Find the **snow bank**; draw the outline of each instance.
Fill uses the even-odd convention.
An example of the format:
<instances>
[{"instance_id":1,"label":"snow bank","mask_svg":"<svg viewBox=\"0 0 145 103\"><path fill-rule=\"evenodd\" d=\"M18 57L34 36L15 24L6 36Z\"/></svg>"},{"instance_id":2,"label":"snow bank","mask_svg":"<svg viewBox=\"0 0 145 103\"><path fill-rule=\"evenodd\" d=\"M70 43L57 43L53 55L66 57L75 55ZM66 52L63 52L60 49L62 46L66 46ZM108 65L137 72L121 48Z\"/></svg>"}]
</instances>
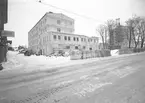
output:
<instances>
[{"instance_id":1,"label":"snow bank","mask_svg":"<svg viewBox=\"0 0 145 103\"><path fill-rule=\"evenodd\" d=\"M22 66L21 62L16 58L16 57L18 53L19 52L16 52L8 51L7 56L7 62L3 62L2 65L4 68L5 69L10 70L8 69L16 68Z\"/></svg>"},{"instance_id":2,"label":"snow bank","mask_svg":"<svg viewBox=\"0 0 145 103\"><path fill-rule=\"evenodd\" d=\"M111 52L112 57L100 58L93 58L77 60L70 60L70 57L56 57L52 56L54 57L38 56L33 55L31 56L24 56L24 54L18 54L18 52L15 52L9 51L7 55L8 59L8 61L3 63L2 64L4 68L3 72L4 71L11 70L10 72L15 72L19 73L22 72L20 73L26 72L24 73L35 71L41 71L50 69L54 69L56 67L61 67L74 65L88 63L93 62L99 60L105 60L111 58L115 58L117 57L113 55L118 55L118 50L114 50L112 51ZM127 56L127 55L123 55L119 57L126 56Z\"/></svg>"},{"instance_id":3,"label":"snow bank","mask_svg":"<svg viewBox=\"0 0 145 103\"><path fill-rule=\"evenodd\" d=\"M7 57L8 57L8 61L4 63L2 63L2 64L4 68L3 72L4 71L7 71L20 73L21 71L21 73L26 72L24 73L35 71L41 71L56 68L54 67L59 67L75 65L80 64L92 62L98 60L100 60L100 58L93 58L81 60L70 60L70 57L56 57L52 56L54 57L38 56L33 55L31 56L24 56L24 54L18 54L18 52L15 52L9 51Z\"/></svg>"},{"instance_id":4,"label":"snow bank","mask_svg":"<svg viewBox=\"0 0 145 103\"><path fill-rule=\"evenodd\" d=\"M53 65L56 64L54 65L59 64L66 62L70 60L70 57L53 57L39 56L29 56L31 57L21 55L22 58L27 61L31 61L27 63L29 64L27 65L35 65L42 64L40 65L46 64Z\"/></svg>"},{"instance_id":5,"label":"snow bank","mask_svg":"<svg viewBox=\"0 0 145 103\"><path fill-rule=\"evenodd\" d=\"M31 56L29 57L21 55L21 59L22 58L25 60L23 61L27 61L27 68L29 68L29 70L35 68L35 71L37 69L41 69L42 70L54 67L59 66L62 64L65 64L70 61L70 57L53 57L39 56Z\"/></svg>"}]
</instances>

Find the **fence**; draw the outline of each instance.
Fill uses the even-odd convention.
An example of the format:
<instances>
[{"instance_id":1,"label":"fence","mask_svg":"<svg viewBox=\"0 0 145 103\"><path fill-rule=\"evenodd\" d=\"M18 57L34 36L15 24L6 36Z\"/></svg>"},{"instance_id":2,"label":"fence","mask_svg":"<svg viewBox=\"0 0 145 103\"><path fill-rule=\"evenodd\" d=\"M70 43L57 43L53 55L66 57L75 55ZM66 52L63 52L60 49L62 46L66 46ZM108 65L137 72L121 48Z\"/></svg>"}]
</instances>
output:
<instances>
[{"instance_id":1,"label":"fence","mask_svg":"<svg viewBox=\"0 0 145 103\"><path fill-rule=\"evenodd\" d=\"M145 50L145 48L123 48L125 49L121 49L119 50L119 54L129 54L133 53L144 52Z\"/></svg>"},{"instance_id":2,"label":"fence","mask_svg":"<svg viewBox=\"0 0 145 103\"><path fill-rule=\"evenodd\" d=\"M78 51L80 50L76 51L72 51L71 56L70 54L71 60L85 59L90 58L103 57L111 56L110 50L108 50L104 49L106 50L102 50L90 51Z\"/></svg>"}]
</instances>

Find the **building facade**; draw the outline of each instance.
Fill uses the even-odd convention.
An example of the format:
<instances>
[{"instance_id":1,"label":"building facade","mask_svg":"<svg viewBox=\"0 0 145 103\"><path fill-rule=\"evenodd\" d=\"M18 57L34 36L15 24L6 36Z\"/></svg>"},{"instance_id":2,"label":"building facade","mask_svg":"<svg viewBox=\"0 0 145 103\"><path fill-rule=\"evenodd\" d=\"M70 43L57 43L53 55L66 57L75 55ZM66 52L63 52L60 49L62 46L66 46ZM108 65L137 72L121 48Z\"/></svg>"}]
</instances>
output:
<instances>
[{"instance_id":1,"label":"building facade","mask_svg":"<svg viewBox=\"0 0 145 103\"><path fill-rule=\"evenodd\" d=\"M82 35L74 34L75 29L74 28L74 19L71 18L63 14L59 13L55 13L49 12L50 13L46 13L38 22L28 33L28 45L29 49L33 50L34 52L38 52L41 50L43 55L48 55L52 53L57 52L61 50L62 51L67 51L69 52L76 49L83 50L97 50L98 48L98 41L99 43L98 37L89 37Z\"/></svg>"}]
</instances>

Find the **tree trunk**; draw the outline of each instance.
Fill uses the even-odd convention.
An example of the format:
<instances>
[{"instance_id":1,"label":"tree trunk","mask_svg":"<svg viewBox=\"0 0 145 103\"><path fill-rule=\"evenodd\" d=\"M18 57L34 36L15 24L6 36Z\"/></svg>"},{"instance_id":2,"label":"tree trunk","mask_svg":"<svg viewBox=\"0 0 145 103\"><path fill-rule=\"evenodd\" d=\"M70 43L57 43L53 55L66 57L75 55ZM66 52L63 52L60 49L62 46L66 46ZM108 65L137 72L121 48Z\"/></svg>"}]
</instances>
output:
<instances>
[{"instance_id":1,"label":"tree trunk","mask_svg":"<svg viewBox=\"0 0 145 103\"><path fill-rule=\"evenodd\" d=\"M104 44L104 37L102 35L102 37L103 49L105 49Z\"/></svg>"},{"instance_id":2,"label":"tree trunk","mask_svg":"<svg viewBox=\"0 0 145 103\"><path fill-rule=\"evenodd\" d=\"M131 37L132 38L131 34L132 34L130 29L129 41L129 49L131 46L131 39L132 41Z\"/></svg>"},{"instance_id":3,"label":"tree trunk","mask_svg":"<svg viewBox=\"0 0 145 103\"><path fill-rule=\"evenodd\" d=\"M139 36L137 41L135 41L135 48L137 48L139 41Z\"/></svg>"},{"instance_id":4,"label":"tree trunk","mask_svg":"<svg viewBox=\"0 0 145 103\"><path fill-rule=\"evenodd\" d=\"M137 47L137 43L135 43L135 50Z\"/></svg>"},{"instance_id":5,"label":"tree trunk","mask_svg":"<svg viewBox=\"0 0 145 103\"><path fill-rule=\"evenodd\" d=\"M143 48L144 44L144 37L141 42L141 48Z\"/></svg>"},{"instance_id":6,"label":"tree trunk","mask_svg":"<svg viewBox=\"0 0 145 103\"><path fill-rule=\"evenodd\" d=\"M110 42L109 46L110 44L110 51L112 49L113 43L113 37L114 39L113 34L113 30L109 30L109 35L110 39L109 43Z\"/></svg>"}]
</instances>

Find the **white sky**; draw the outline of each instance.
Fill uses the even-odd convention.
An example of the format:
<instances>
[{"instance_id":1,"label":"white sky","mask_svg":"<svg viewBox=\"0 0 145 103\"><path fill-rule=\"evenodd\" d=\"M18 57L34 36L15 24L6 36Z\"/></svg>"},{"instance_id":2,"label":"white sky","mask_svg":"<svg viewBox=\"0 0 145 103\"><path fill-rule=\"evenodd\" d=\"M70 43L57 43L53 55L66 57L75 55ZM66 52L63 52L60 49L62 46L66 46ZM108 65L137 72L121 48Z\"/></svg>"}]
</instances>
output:
<instances>
[{"instance_id":1,"label":"white sky","mask_svg":"<svg viewBox=\"0 0 145 103\"><path fill-rule=\"evenodd\" d=\"M27 45L28 43L28 32L37 22L45 13L50 11L60 13L60 12L66 14L66 15L75 19L75 33L90 36L98 36L96 33L95 28L96 30L97 25L103 23L109 19L113 19L120 18L122 23L123 22L133 15L131 14L143 15L145 16L144 12L145 10L145 0L41 0L44 2L67 10L75 12L75 13L83 15L96 19L96 21L94 21L90 19L86 19L57 9L35 2L38 0L8 0L9 4L8 5L8 22L5 26L5 29L15 31L15 38L11 40L13 40L13 44L14 46L23 45Z\"/></svg>"}]
</instances>

